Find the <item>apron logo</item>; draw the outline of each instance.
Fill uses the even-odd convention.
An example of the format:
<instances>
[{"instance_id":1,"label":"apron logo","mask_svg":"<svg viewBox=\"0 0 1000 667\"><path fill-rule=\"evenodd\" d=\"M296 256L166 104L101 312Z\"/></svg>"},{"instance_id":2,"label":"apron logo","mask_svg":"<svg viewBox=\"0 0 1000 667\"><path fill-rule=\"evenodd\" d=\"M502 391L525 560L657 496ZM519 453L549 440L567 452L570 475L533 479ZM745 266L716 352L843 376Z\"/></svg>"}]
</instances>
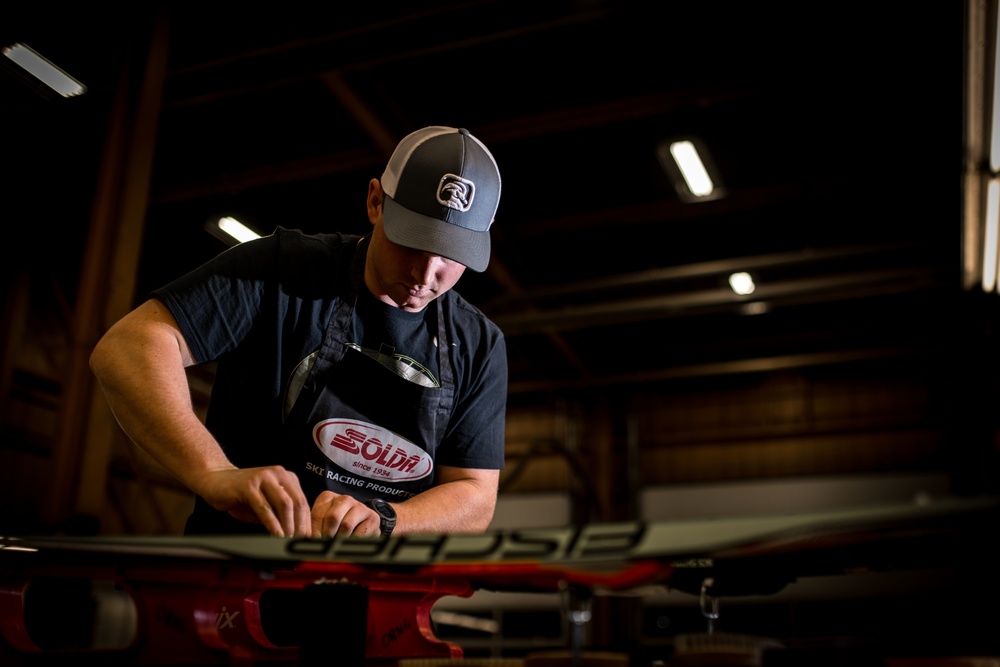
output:
<instances>
[{"instance_id":1,"label":"apron logo","mask_svg":"<svg viewBox=\"0 0 1000 667\"><path fill-rule=\"evenodd\" d=\"M392 482L410 481L424 478L432 472L434 462L425 450L394 433L378 426L364 422L349 420L323 420L313 427L313 440L325 457L343 469L364 477Z\"/></svg>"}]
</instances>

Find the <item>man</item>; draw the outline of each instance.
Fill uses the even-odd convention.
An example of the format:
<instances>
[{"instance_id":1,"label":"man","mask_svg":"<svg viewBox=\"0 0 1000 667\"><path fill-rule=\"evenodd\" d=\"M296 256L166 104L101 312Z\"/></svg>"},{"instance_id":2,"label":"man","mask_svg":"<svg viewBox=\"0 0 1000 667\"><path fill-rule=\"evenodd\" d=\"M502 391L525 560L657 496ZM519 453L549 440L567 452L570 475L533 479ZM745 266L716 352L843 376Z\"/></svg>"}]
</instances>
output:
<instances>
[{"instance_id":1,"label":"man","mask_svg":"<svg viewBox=\"0 0 1000 667\"><path fill-rule=\"evenodd\" d=\"M108 330L92 351L91 366L124 433L195 493L195 507L184 529L187 534L265 532L278 536L383 536L422 532L482 532L493 518L503 453L507 376L505 340L498 327L452 289L465 270L485 271L490 255L490 230L500 198L500 175L491 152L465 129L434 126L415 131L400 141L380 179L370 180L366 205L372 232L364 237L341 234L308 235L278 227L272 235L236 246L160 289ZM204 362L218 363L209 409L204 425L193 411L184 368Z\"/></svg>"}]
</instances>

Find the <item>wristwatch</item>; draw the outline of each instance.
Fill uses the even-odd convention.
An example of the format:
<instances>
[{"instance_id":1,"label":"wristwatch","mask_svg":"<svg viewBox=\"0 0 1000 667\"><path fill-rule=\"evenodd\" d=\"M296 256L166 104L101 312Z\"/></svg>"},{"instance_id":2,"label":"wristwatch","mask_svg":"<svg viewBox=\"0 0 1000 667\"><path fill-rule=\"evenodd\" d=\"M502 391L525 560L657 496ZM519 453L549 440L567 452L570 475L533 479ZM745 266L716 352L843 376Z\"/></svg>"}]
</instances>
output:
<instances>
[{"instance_id":1,"label":"wristwatch","mask_svg":"<svg viewBox=\"0 0 1000 667\"><path fill-rule=\"evenodd\" d=\"M365 503L377 513L380 519L380 534L382 538L386 538L390 536L396 524L396 513L393 507L386 501L380 498L374 498Z\"/></svg>"}]
</instances>

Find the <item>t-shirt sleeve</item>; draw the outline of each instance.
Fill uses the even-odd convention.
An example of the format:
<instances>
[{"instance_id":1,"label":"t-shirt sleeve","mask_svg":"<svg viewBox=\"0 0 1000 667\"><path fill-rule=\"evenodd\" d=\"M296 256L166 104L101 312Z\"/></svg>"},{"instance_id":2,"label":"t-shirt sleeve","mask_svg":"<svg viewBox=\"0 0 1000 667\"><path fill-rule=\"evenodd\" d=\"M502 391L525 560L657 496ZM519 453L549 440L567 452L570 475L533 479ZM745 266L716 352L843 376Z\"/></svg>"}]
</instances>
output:
<instances>
[{"instance_id":1,"label":"t-shirt sleeve","mask_svg":"<svg viewBox=\"0 0 1000 667\"><path fill-rule=\"evenodd\" d=\"M153 291L150 296L160 299L175 318L196 360L200 363L213 361L237 347L251 329L260 306L267 277L273 271L275 239L272 235L231 247L192 271Z\"/></svg>"}]
</instances>

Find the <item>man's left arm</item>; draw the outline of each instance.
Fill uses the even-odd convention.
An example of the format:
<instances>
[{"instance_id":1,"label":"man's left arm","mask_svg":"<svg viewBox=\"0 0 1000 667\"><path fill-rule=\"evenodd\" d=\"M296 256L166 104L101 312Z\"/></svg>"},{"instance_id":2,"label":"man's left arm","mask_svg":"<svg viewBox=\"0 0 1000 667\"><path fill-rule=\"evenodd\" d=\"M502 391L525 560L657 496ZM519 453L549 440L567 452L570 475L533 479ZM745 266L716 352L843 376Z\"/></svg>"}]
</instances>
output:
<instances>
[{"instance_id":1,"label":"man's left arm","mask_svg":"<svg viewBox=\"0 0 1000 667\"><path fill-rule=\"evenodd\" d=\"M391 535L422 533L481 533L487 529L492 519L496 503L500 470L493 469L474 469L444 466L438 466L436 485L405 501L389 501L396 514L396 523ZM327 490L320 493L312 508L312 537L317 538L351 535L377 537L380 531L379 515L363 502L349 495L336 493Z\"/></svg>"},{"instance_id":2,"label":"man's left arm","mask_svg":"<svg viewBox=\"0 0 1000 667\"><path fill-rule=\"evenodd\" d=\"M495 511L501 469L503 465L508 371L505 339L498 328L484 319L475 319L476 324L456 325L471 338L461 342L459 347L476 351L466 362L467 367L476 369L474 373L456 372L460 379L457 406L451 418L452 430L439 447L435 456L435 478L433 486L404 501L389 501L397 515L393 536L420 533L481 533L489 527ZM455 313L471 313L474 309L452 308ZM459 465L445 465L441 461L448 461ZM470 462L483 467L467 467ZM478 338L470 332L479 332Z\"/></svg>"},{"instance_id":3,"label":"man's left arm","mask_svg":"<svg viewBox=\"0 0 1000 667\"><path fill-rule=\"evenodd\" d=\"M500 471L493 469L478 469L443 466L437 467L437 480L434 486L405 501L391 503L397 514L396 526L392 534L399 535L418 533L480 533L486 530L492 520L496 504Z\"/></svg>"}]
</instances>

